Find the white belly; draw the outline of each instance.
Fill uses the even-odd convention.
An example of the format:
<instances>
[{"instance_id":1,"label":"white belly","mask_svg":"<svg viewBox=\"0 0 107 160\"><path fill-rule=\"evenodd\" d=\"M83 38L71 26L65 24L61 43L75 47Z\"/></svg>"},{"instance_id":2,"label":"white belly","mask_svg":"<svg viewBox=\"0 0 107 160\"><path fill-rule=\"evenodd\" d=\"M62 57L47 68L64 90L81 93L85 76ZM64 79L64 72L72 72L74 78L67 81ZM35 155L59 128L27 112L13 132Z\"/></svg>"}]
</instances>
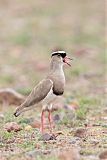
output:
<instances>
[{"instance_id":1,"label":"white belly","mask_svg":"<svg viewBox=\"0 0 107 160\"><path fill-rule=\"evenodd\" d=\"M42 102L43 105L50 105L52 102L53 104L53 102L56 98L57 96L54 94L53 93L52 87L50 91Z\"/></svg>"}]
</instances>

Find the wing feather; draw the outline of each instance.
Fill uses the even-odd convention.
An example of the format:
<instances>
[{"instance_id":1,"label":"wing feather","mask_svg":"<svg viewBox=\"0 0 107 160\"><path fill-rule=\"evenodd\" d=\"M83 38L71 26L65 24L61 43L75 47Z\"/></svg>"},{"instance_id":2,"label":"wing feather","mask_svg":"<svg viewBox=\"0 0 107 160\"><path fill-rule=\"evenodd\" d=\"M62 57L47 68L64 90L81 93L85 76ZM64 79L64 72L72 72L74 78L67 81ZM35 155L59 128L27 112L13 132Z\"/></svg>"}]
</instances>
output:
<instances>
[{"instance_id":1,"label":"wing feather","mask_svg":"<svg viewBox=\"0 0 107 160\"><path fill-rule=\"evenodd\" d=\"M53 84L52 80L48 79L45 79L43 80L35 87L27 98L22 105L24 107L28 107L38 103L44 99L47 95L53 86Z\"/></svg>"}]
</instances>

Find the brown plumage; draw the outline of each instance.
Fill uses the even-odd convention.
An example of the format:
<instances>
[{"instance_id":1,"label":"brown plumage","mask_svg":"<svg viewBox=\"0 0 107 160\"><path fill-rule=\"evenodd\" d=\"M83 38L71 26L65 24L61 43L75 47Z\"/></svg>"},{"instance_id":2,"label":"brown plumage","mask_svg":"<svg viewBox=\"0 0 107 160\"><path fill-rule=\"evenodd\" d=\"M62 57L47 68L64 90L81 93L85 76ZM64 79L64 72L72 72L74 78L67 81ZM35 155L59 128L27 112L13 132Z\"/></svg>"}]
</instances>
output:
<instances>
[{"instance_id":1,"label":"brown plumage","mask_svg":"<svg viewBox=\"0 0 107 160\"><path fill-rule=\"evenodd\" d=\"M54 101L56 97L62 95L64 91L65 82L65 78L63 70L63 63L67 63L68 65L66 53L63 51L56 51L58 52L53 52L51 57L51 61L50 68L49 72L46 78L41 81L32 91L28 97L26 99L16 110L14 114L16 117L20 115L23 112L30 109L31 107L31 106L35 105L39 103L41 103L43 107L42 108L42 114L41 118L42 124L42 134L43 132L43 127L44 129L43 122L43 118L45 109L46 110L49 112L48 117L50 124L51 129L52 127L50 116L50 111L52 108L53 101Z\"/></svg>"}]
</instances>

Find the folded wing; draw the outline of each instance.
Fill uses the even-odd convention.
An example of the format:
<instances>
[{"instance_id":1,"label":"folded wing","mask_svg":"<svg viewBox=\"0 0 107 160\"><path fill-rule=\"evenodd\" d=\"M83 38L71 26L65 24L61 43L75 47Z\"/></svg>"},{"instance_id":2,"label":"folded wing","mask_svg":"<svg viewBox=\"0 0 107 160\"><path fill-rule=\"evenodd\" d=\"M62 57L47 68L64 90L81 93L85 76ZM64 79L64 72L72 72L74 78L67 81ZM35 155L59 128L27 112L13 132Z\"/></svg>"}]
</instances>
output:
<instances>
[{"instance_id":1,"label":"folded wing","mask_svg":"<svg viewBox=\"0 0 107 160\"><path fill-rule=\"evenodd\" d=\"M43 80L35 87L27 98L22 105L22 106L27 107L31 106L40 102L45 98L53 86L53 82L49 79L45 79Z\"/></svg>"}]
</instances>

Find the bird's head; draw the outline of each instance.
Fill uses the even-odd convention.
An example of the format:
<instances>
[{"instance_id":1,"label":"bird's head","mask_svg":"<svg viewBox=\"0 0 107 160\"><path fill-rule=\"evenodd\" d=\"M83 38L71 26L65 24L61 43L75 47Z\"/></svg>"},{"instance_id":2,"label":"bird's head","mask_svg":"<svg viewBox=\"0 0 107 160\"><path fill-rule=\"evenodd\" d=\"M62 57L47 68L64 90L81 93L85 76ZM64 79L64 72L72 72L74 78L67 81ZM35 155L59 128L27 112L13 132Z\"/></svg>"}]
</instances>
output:
<instances>
[{"instance_id":1,"label":"bird's head","mask_svg":"<svg viewBox=\"0 0 107 160\"><path fill-rule=\"evenodd\" d=\"M54 52L53 52L51 56L52 58L60 63L65 63L69 65L70 67L71 65L69 64L69 60L74 60L72 59L68 57L67 58L67 53L64 51L56 51Z\"/></svg>"}]
</instances>

